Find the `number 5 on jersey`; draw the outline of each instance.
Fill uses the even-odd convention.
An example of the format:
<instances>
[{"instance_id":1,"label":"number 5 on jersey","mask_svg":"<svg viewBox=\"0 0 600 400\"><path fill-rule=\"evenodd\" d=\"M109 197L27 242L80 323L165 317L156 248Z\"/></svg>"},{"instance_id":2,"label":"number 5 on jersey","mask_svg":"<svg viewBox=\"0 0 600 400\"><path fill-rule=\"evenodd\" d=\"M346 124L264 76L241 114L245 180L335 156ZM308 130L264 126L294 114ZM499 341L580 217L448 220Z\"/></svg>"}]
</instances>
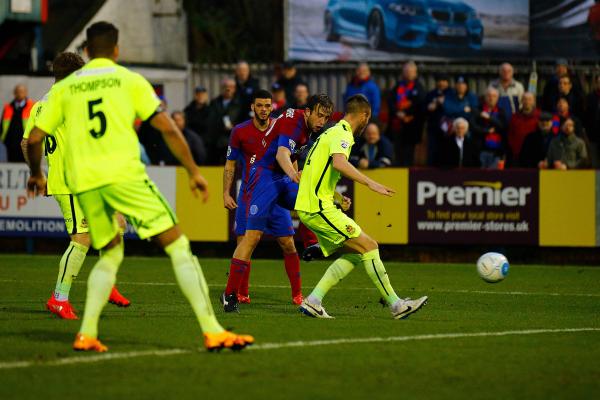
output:
<instances>
[{"instance_id":1,"label":"number 5 on jersey","mask_svg":"<svg viewBox=\"0 0 600 400\"><path fill-rule=\"evenodd\" d=\"M98 106L103 102L102 98L94 100L90 100L88 103L88 116L91 121L98 117L100 128L99 126L99 130L93 129L89 130L90 134L96 139L102 137L105 133L107 128L107 124L106 117L103 111L99 110L95 110L96 106Z\"/></svg>"}]
</instances>

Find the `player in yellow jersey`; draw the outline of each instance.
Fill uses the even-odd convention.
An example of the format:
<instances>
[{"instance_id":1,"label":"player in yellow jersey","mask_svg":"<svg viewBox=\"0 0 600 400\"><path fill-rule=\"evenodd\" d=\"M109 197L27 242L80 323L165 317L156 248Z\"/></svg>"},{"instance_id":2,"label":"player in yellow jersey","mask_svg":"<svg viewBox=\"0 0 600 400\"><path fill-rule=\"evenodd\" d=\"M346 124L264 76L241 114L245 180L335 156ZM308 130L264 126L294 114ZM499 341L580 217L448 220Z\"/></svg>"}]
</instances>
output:
<instances>
[{"instance_id":1,"label":"player in yellow jersey","mask_svg":"<svg viewBox=\"0 0 600 400\"><path fill-rule=\"evenodd\" d=\"M87 222L77 200L68 188L65 182L63 167L63 129L59 127L45 138L44 153L49 167L47 181L46 195L52 195L57 202L64 217L66 229L71 239L70 244L60 260L58 276L54 292L46 304L48 310L63 319L78 319L69 301L69 295L72 282L77 276L83 264L90 245L90 240ZM84 61L78 54L68 52L58 54L53 62L53 73L57 83L84 65ZM32 109L31 115L26 125L21 146L26 160L27 160L27 141L39 114L47 100L47 94L40 101L36 102ZM130 302L113 287L109 298L109 302L122 307L130 306Z\"/></svg>"},{"instance_id":2,"label":"player in yellow jersey","mask_svg":"<svg viewBox=\"0 0 600 400\"><path fill-rule=\"evenodd\" d=\"M345 115L340 122L319 136L309 152L302 173L295 207L302 222L316 234L324 255L329 256L342 247L348 252L337 259L328 269L312 292L303 302L299 309L306 315L319 318L331 318L322 306L322 301L327 292L353 270L356 265L362 265L370 278L387 302L395 319L402 319L420 309L428 301L426 296L416 300L404 299L398 297L391 285L385 268L380 258L377 242L363 232L356 222L334 206L334 196L336 185L342 175L358 183L365 185L370 189L385 196L393 196L393 190L372 180L360 172L347 161L355 138L361 135L371 116L371 106L364 95L356 95L349 98L345 105Z\"/></svg>"},{"instance_id":3,"label":"player in yellow jersey","mask_svg":"<svg viewBox=\"0 0 600 400\"><path fill-rule=\"evenodd\" d=\"M237 335L223 329L216 319L209 297L207 284L198 261L192 254L188 240L181 232L175 216L167 202L147 175L141 162L137 135L132 126L136 118L149 122L160 131L169 148L188 172L190 188L195 194L198 189L206 202L208 195L208 185L194 161L183 136L170 117L163 111L151 85L141 76L115 63L119 53L117 28L106 22L96 22L86 30L86 51L91 60L81 69L54 85L29 137L27 149L32 173L27 185L29 194L34 195L44 191L46 183L40 165L42 142L47 134L64 124L64 163L67 185L77 198L88 221L93 248L104 250L89 276L85 309L80 330L73 345L74 350L103 352L108 349L98 339L98 320L116 279L116 275L124 255L124 247L114 213L119 212L128 217L141 239L153 238L170 257L178 284L192 306L204 335L204 346L210 350L224 348L241 349L253 343L254 339L247 335Z\"/></svg>"}]
</instances>

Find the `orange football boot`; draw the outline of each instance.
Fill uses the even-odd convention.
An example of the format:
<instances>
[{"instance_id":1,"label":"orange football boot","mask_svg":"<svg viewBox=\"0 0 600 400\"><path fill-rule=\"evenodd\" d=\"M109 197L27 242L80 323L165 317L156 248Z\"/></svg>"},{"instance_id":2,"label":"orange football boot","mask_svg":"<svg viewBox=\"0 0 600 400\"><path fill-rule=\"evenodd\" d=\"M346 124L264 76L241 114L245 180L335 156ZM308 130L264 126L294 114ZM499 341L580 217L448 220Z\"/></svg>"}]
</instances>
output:
<instances>
[{"instance_id":1,"label":"orange football boot","mask_svg":"<svg viewBox=\"0 0 600 400\"><path fill-rule=\"evenodd\" d=\"M68 300L62 301L58 301L52 294L50 298L46 303L46 307L48 310L62 319L77 320L78 318L74 311L74 310Z\"/></svg>"},{"instance_id":2,"label":"orange football boot","mask_svg":"<svg viewBox=\"0 0 600 400\"><path fill-rule=\"evenodd\" d=\"M73 344L73 349L76 351L86 351L105 352L109 349L98 340L99 339L89 337L82 333L78 333Z\"/></svg>"},{"instance_id":3,"label":"orange football boot","mask_svg":"<svg viewBox=\"0 0 600 400\"><path fill-rule=\"evenodd\" d=\"M110 294L108 302L112 304L116 305L119 307L127 307L131 304L129 300L122 295L117 289L114 285Z\"/></svg>"},{"instance_id":4,"label":"orange football boot","mask_svg":"<svg viewBox=\"0 0 600 400\"><path fill-rule=\"evenodd\" d=\"M241 350L247 346L254 344L254 338L249 335L238 335L228 331L224 331L219 333L204 333L204 346L209 351L218 351L224 348L228 348L237 351Z\"/></svg>"}]
</instances>

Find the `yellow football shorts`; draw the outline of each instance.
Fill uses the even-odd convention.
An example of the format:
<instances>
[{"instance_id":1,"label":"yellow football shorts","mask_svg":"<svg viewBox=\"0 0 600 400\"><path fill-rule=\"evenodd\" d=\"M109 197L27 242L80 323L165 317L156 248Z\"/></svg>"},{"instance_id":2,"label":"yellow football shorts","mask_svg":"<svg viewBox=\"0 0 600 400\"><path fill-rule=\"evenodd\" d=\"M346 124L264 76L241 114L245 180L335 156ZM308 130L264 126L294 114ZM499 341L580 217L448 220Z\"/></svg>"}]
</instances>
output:
<instances>
[{"instance_id":1,"label":"yellow football shorts","mask_svg":"<svg viewBox=\"0 0 600 400\"><path fill-rule=\"evenodd\" d=\"M116 210L127 217L141 239L153 237L169 229L177 224L177 219L168 203L152 181L148 178L139 180L107 185L96 189L76 194L90 227L90 232L93 248L100 249L104 247L120 232L115 214Z\"/></svg>"},{"instance_id":2,"label":"yellow football shorts","mask_svg":"<svg viewBox=\"0 0 600 400\"><path fill-rule=\"evenodd\" d=\"M57 202L61 210L65 223L66 230L69 235L71 235L89 232L88 223L77 199L73 194L61 194L59 195L52 195Z\"/></svg>"},{"instance_id":3,"label":"yellow football shorts","mask_svg":"<svg viewBox=\"0 0 600 400\"><path fill-rule=\"evenodd\" d=\"M336 207L331 207L316 213L310 213L302 211L298 211L298 215L303 224L316 234L324 256L328 256L334 253L338 248L342 247L346 240L358 237L361 233L361 229L355 221Z\"/></svg>"}]
</instances>

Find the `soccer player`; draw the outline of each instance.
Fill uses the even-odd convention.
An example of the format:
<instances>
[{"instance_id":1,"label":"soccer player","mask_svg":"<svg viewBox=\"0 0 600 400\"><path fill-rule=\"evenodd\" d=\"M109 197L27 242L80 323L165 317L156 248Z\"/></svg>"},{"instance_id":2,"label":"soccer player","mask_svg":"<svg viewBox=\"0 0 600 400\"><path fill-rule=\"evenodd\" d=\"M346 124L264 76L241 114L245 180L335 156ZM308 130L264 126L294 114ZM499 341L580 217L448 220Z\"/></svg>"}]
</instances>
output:
<instances>
[{"instance_id":1,"label":"soccer player","mask_svg":"<svg viewBox=\"0 0 600 400\"><path fill-rule=\"evenodd\" d=\"M238 311L237 294L249 265L252 254L259 242L275 209L279 205L289 210L293 209L298 188L299 174L296 163L291 160L292 153L299 154L308 141L311 133L319 132L327 121L333 109L333 104L327 95L315 95L310 97L305 110L287 109L272 125L265 133L262 142L264 149L264 155L255 161L248 178L247 188L251 189L245 234L235 249L231 263L227 286L221 298L225 312ZM300 263L298 255L295 253L285 258L286 271L292 284L293 302L299 305L303 299L301 292ZM289 174L291 178L278 166L279 147L286 147L289 165L294 172Z\"/></svg>"},{"instance_id":2,"label":"soccer player","mask_svg":"<svg viewBox=\"0 0 600 400\"><path fill-rule=\"evenodd\" d=\"M253 118L236 126L232 131L228 148L223 178L224 195L224 207L230 210L236 209L235 224L235 232L239 244L245 234L250 206L248 202L252 194L252 187L248 187L248 178L257 171L254 166L255 162L261 159L266 150L262 143L266 132L274 121L269 118L272 108L272 94L265 90L259 90L254 93L251 108L253 112ZM276 204L265 227L265 232L275 237L283 252L284 262L292 290L292 300L299 305L302 300L300 281L297 277L296 260L298 256L293 237L294 231L290 211ZM248 290L251 264L249 260L237 292L238 303L251 303ZM238 160L243 163L242 176L242 182L237 203L230 194L235 172L235 168Z\"/></svg>"},{"instance_id":3,"label":"soccer player","mask_svg":"<svg viewBox=\"0 0 600 400\"><path fill-rule=\"evenodd\" d=\"M54 292L46 304L48 310L63 319L79 319L69 301L69 295L72 282L77 276L83 264L90 245L90 240L87 222L77 200L70 191L65 182L63 167L63 159L64 133L62 127L58 128L45 138L45 155L49 168L45 195L52 195L59 205L65 221L65 226L71 238L71 242L60 260L58 276ZM57 55L53 62L53 73L57 83L84 65L84 61L79 55L69 52L64 52ZM47 93L40 101L36 102L32 109L31 116L27 123L21 144L26 161L27 159L27 141L39 114L47 101ZM109 297L109 302L122 307L130 306L130 302L113 287Z\"/></svg>"},{"instance_id":4,"label":"soccer player","mask_svg":"<svg viewBox=\"0 0 600 400\"><path fill-rule=\"evenodd\" d=\"M115 217L115 211L128 217L142 239L153 238L170 257L178 284L192 306L204 335L204 345L209 351L222 348L241 349L253 343L254 339L247 335L237 335L223 329L215 317L208 294L208 287L198 261L192 254L188 240L181 232L175 216L167 202L147 175L140 159L138 139L133 127L134 119L148 120L163 136L170 149L188 172L190 189L195 193L198 188L206 201L208 194L208 184L200 172L181 133L169 116L160 107L151 85L141 76L115 63L119 53L118 30L111 23L97 21L86 30L86 50L91 61L82 68L54 86L28 140L28 152L31 168L31 175L28 182L29 196L43 192L46 182L40 167L42 142L47 134L64 124L64 160L68 187L74 193L88 221L92 246L103 251L89 276L85 309L80 330L73 345L74 350L103 352L108 350L98 339L98 321L103 308L107 301L124 255L124 246Z\"/></svg>"},{"instance_id":5,"label":"soccer player","mask_svg":"<svg viewBox=\"0 0 600 400\"><path fill-rule=\"evenodd\" d=\"M380 258L377 242L370 237L349 217L335 207L333 201L336 184L342 175L358 183L365 185L375 192L387 196L395 194L393 190L367 177L350 164L348 160L355 136L360 136L367 124L371 115L371 107L365 96L359 94L350 97L345 104L345 115L338 124L321 134L307 155L295 207L302 222L317 235L323 254L328 256L343 246L348 252L333 262L312 292L302 303L300 310L308 316L320 318L331 318L322 306L322 300L329 290L353 270L355 265L363 265L368 275L391 308L392 316L396 319L404 318L420 309L428 301L426 296L413 300L399 298L392 287L384 266Z\"/></svg>"}]
</instances>

